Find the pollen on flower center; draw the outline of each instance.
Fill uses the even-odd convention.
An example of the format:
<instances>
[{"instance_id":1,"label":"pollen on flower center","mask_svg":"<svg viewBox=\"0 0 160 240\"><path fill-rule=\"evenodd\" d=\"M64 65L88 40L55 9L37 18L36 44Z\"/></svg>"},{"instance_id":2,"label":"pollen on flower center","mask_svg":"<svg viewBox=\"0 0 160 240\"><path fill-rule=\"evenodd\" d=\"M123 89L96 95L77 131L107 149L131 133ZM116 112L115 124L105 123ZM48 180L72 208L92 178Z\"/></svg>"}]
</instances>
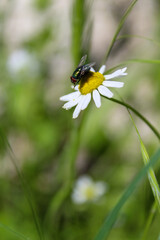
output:
<instances>
[{"instance_id":1,"label":"pollen on flower center","mask_svg":"<svg viewBox=\"0 0 160 240\"><path fill-rule=\"evenodd\" d=\"M92 92L94 90L100 86L105 79L103 75L101 73L97 72L89 72L85 74L81 79L79 87L79 91L80 91L82 95L85 95Z\"/></svg>"}]
</instances>

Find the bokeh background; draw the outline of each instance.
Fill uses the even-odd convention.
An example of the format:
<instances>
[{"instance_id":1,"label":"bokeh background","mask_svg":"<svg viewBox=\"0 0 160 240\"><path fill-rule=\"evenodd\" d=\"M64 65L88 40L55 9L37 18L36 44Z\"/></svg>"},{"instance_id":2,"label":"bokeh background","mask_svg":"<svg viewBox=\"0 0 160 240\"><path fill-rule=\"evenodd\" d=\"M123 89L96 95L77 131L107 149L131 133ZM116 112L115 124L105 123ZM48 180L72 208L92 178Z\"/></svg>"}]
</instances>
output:
<instances>
[{"instance_id":1,"label":"bokeh background","mask_svg":"<svg viewBox=\"0 0 160 240\"><path fill-rule=\"evenodd\" d=\"M38 239L32 212L25 197L27 186L31 191L41 225L46 239L63 240L93 239L106 216L116 203L126 187L143 165L138 139L133 125L125 108L104 99L99 110L91 103L81 131L76 162L75 179L84 174L90 175L95 180L102 180L108 184L109 190L99 202L80 206L73 203L69 194L57 208L52 208L52 203L68 177L68 152L72 150L69 143L72 130L81 120L81 115L77 121L72 119L73 110L67 111L63 109L59 97L69 93L71 85L70 76L83 55L88 53L88 62L96 62L96 70L102 65L107 50L122 16L129 4L129 0L109 0L85 1L63 0L0 0L0 125L2 138L0 148L0 222L31 239ZM160 53L160 1L139 0L126 20L120 35L131 35L117 41L106 64L108 69L130 59L159 59ZM151 121L156 128L160 130L160 71L159 64L146 64L135 61L127 63L128 75L125 79L125 88L118 90L124 100L132 105ZM116 224L111 233L109 239L140 239L144 229L146 220L153 202L153 198L147 178L140 186L120 214ZM141 120L134 116L135 121L150 155L154 153L159 144L153 133ZM22 173L26 183L25 187L18 175L7 147L3 140L4 136L8 139L14 153L14 160ZM149 232L148 239L158 239L160 217L156 216ZM14 240L18 238L8 230L0 227L0 239L7 240ZM139 35L146 38L141 38L134 35ZM160 166L156 166L157 173Z\"/></svg>"}]
</instances>

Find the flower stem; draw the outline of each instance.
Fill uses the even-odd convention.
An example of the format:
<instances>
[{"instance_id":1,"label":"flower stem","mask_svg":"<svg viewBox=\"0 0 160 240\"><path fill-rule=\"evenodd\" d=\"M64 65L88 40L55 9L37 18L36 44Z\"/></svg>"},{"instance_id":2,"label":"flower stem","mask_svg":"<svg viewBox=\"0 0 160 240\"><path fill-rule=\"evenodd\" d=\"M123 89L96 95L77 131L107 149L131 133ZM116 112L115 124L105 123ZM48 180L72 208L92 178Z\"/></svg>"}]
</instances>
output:
<instances>
[{"instance_id":1,"label":"flower stem","mask_svg":"<svg viewBox=\"0 0 160 240\"><path fill-rule=\"evenodd\" d=\"M160 140L160 134L156 128L146 119L143 115L130 105L122 101L118 100L114 98L110 98L104 97L111 101L115 102L126 107L132 111L140 118L141 118L141 120L145 122L151 130L152 130L159 140Z\"/></svg>"}]
</instances>

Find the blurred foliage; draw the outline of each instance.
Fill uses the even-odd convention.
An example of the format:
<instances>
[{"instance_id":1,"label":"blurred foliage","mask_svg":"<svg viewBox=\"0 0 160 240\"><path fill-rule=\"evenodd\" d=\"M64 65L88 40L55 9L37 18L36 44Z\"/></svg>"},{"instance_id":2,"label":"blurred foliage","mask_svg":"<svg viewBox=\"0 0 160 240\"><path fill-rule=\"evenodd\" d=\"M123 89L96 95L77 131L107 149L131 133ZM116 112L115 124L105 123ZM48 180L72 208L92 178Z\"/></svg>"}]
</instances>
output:
<instances>
[{"instance_id":1,"label":"blurred foliage","mask_svg":"<svg viewBox=\"0 0 160 240\"><path fill-rule=\"evenodd\" d=\"M52 40L52 38L54 38L53 34L53 30L52 25L46 25L38 35L36 35L25 44L27 48L34 52L38 54L43 50L46 45L48 45L48 42Z\"/></svg>"},{"instance_id":2,"label":"blurred foliage","mask_svg":"<svg viewBox=\"0 0 160 240\"><path fill-rule=\"evenodd\" d=\"M34 4L37 9L42 11L46 8L49 7L50 3L51 5L51 0L34 0Z\"/></svg>"},{"instance_id":3,"label":"blurred foliage","mask_svg":"<svg viewBox=\"0 0 160 240\"><path fill-rule=\"evenodd\" d=\"M67 9L63 10L61 5L59 19L54 19L55 12L53 12L53 24L46 13L52 5L56 8L57 1L45 0L35 0L31 5L30 12L34 12L36 16L45 16L45 21L37 30L21 41L11 41L17 36L16 29L12 34L13 39L7 39L7 31L11 14L8 14L9 2L0 19L1 32L0 39L0 134L0 187L1 191L0 198L0 223L4 224L14 230L33 240L38 239L35 224L32 213L25 196L25 191L11 160L4 138L8 139L15 155L15 160L24 177L26 184L32 192L32 199L35 203L39 221L46 240L68 240L94 239L105 218L117 202L124 190L143 165L140 149L137 138L126 111L124 111L122 106L118 106L114 103L103 100L101 109L96 109L95 106L90 106L82 128L79 127L83 114L75 121L71 120L73 110L67 111L61 109L62 103L58 102L60 96L66 94L66 89L70 84L69 80L71 65L69 60L73 57L73 65L77 65L82 55L86 53L96 59L100 59L95 53L91 52L92 29L93 25L92 16L95 10L91 8L93 1L75 0L65 6L70 6L69 12L70 24L71 29L66 29L65 21L63 15ZM159 127L160 87L160 69L158 64L148 64L131 63L128 70L129 74L126 86L122 93L129 103L135 106L153 122L155 126ZM129 240L141 239L154 200L147 178L138 188L120 213L108 239L114 240L118 239ZM65 184L69 181L67 177L71 169L75 172L72 177L72 185L76 177L85 174L91 175L95 180L103 180L109 184L109 192L96 203L80 205L73 204L70 194L66 194L55 211L51 212L47 222L47 214L59 192L63 193ZM24 49L35 60L25 68L15 72L11 72L8 66L8 61L15 50ZM126 57L122 54L120 59L135 57L136 53L140 54L148 52L150 58L159 58L159 47L152 52L153 44L150 45L151 50L138 41L132 50L127 50L131 40L125 41ZM159 145L154 135L136 119L136 123L147 147L147 151L152 155ZM155 214L146 239L158 239L160 216ZM0 225L0 234L2 240L18 240L17 236ZM160 14L156 12L154 17L157 30L152 38L159 39L159 22ZM71 132L77 128L80 139L80 143L76 150L76 140L71 139ZM64 46L61 41L61 32L70 32L70 44L63 38ZM155 170L159 178L160 164L156 164ZM72 161L73 154L77 154L75 167ZM55 25L62 22L63 30ZM117 52L125 50L116 46ZM12 11L19 3L14 2ZM24 23L19 19L22 28ZM108 34L107 29L101 28ZM68 193L73 189L67 189ZM157 4L158 12L160 6Z\"/></svg>"},{"instance_id":4,"label":"blurred foliage","mask_svg":"<svg viewBox=\"0 0 160 240\"><path fill-rule=\"evenodd\" d=\"M72 33L71 38L72 36L71 43L71 50L74 62L74 65L77 66L82 56L83 55L87 53L89 53L92 28L91 9L93 0L87 0L89 1L81 0L74 0L73 2L71 19L72 25ZM84 52L85 49L85 53Z\"/></svg>"}]
</instances>

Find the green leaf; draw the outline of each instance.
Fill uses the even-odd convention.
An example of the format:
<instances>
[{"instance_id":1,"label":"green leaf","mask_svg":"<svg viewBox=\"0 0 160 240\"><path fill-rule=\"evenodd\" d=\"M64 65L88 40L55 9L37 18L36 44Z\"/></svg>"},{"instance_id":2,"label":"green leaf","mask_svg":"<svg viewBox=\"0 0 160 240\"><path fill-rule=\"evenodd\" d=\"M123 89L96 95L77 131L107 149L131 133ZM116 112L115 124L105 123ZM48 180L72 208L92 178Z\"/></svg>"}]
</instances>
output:
<instances>
[{"instance_id":1,"label":"green leaf","mask_svg":"<svg viewBox=\"0 0 160 240\"><path fill-rule=\"evenodd\" d=\"M127 201L128 199L133 193L137 188L138 185L145 176L151 167L157 162L160 157L160 148L151 158L149 162L146 166L143 167L124 192L122 196L116 205L112 210L104 222L104 223L100 229L100 230L95 239L96 240L101 240L106 239L110 232L112 228L113 224L114 224L121 209Z\"/></svg>"}]
</instances>

